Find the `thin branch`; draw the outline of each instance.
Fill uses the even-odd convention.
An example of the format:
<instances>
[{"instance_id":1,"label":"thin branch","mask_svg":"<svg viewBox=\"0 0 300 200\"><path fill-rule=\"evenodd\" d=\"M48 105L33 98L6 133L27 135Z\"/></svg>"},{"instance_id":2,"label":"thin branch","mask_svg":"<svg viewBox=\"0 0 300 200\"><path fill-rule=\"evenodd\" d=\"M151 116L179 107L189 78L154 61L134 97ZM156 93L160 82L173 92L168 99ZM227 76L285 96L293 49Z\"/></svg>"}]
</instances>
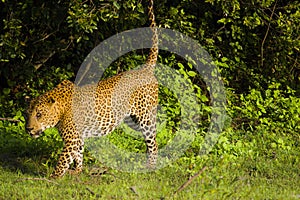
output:
<instances>
[{"instance_id":1,"label":"thin branch","mask_svg":"<svg viewBox=\"0 0 300 200\"><path fill-rule=\"evenodd\" d=\"M190 180L188 180L175 191L174 194L175 195L182 191L184 189L189 185L190 185L193 180L194 180L208 168L206 166L204 167L197 173L193 176L188 179Z\"/></svg>"},{"instance_id":2,"label":"thin branch","mask_svg":"<svg viewBox=\"0 0 300 200\"><path fill-rule=\"evenodd\" d=\"M139 195L135 186L131 186L133 187L130 187L130 189L135 195L139 196Z\"/></svg>"},{"instance_id":3,"label":"thin branch","mask_svg":"<svg viewBox=\"0 0 300 200\"><path fill-rule=\"evenodd\" d=\"M92 190L90 188L86 187L86 190L91 193L91 195L95 196L97 199L101 197L101 195L97 194Z\"/></svg>"},{"instance_id":4,"label":"thin branch","mask_svg":"<svg viewBox=\"0 0 300 200\"><path fill-rule=\"evenodd\" d=\"M73 42L73 40L71 40L65 48L59 50L64 51L68 50L68 49Z\"/></svg>"},{"instance_id":5,"label":"thin branch","mask_svg":"<svg viewBox=\"0 0 300 200\"><path fill-rule=\"evenodd\" d=\"M89 188L87 187L86 186L86 190L90 192L93 196L97 194Z\"/></svg>"},{"instance_id":6,"label":"thin branch","mask_svg":"<svg viewBox=\"0 0 300 200\"><path fill-rule=\"evenodd\" d=\"M22 121L10 118L0 118L0 121L5 121L16 122L20 122Z\"/></svg>"},{"instance_id":7,"label":"thin branch","mask_svg":"<svg viewBox=\"0 0 300 200\"><path fill-rule=\"evenodd\" d=\"M40 181L44 181L58 185L59 185L59 184L55 182L45 178L20 178L22 179L17 179L16 182L18 182L26 180Z\"/></svg>"},{"instance_id":8,"label":"thin branch","mask_svg":"<svg viewBox=\"0 0 300 200\"><path fill-rule=\"evenodd\" d=\"M42 38L37 40L38 41L34 41L33 44L34 44L45 41L47 39L51 36L55 34L55 33L59 31L59 26L58 29L54 31L49 34L48 34Z\"/></svg>"},{"instance_id":9,"label":"thin branch","mask_svg":"<svg viewBox=\"0 0 300 200\"><path fill-rule=\"evenodd\" d=\"M35 69L37 70L49 60L56 52L55 49L54 51L50 53L47 57L41 60L40 63L34 65Z\"/></svg>"},{"instance_id":10,"label":"thin branch","mask_svg":"<svg viewBox=\"0 0 300 200\"><path fill-rule=\"evenodd\" d=\"M264 60L264 44L268 35L271 23L272 18L274 14L277 3L277 1L276 1L274 6L273 7L271 15L269 21L266 33L263 39L261 46L261 65L263 68Z\"/></svg>"}]
</instances>

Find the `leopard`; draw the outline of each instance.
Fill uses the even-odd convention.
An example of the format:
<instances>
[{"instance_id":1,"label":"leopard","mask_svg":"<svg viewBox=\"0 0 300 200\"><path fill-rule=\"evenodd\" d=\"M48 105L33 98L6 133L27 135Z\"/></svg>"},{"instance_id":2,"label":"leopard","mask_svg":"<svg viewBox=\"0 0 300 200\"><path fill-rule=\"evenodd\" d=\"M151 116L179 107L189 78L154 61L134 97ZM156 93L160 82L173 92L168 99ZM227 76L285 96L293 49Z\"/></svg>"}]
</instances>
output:
<instances>
[{"instance_id":1,"label":"leopard","mask_svg":"<svg viewBox=\"0 0 300 200\"><path fill-rule=\"evenodd\" d=\"M120 125L122 121L128 117L132 117L140 127L147 149L147 167L154 169L156 164L158 155L158 147L156 139L156 124L158 100L158 82L154 74L154 70L158 56L158 36L153 7L153 0L149 0L148 13L152 35L152 44L146 61L142 68L125 71L106 79L101 80L96 83L78 87L75 83L68 80L63 81L51 90L31 100L26 112L26 123L25 127L28 133L34 138L38 138L48 128L56 127L64 143L63 148L54 170L50 176L54 178L63 177L68 171L72 174L78 174L82 172L83 166L84 138L91 137L104 136L112 132Z\"/></svg>"}]
</instances>

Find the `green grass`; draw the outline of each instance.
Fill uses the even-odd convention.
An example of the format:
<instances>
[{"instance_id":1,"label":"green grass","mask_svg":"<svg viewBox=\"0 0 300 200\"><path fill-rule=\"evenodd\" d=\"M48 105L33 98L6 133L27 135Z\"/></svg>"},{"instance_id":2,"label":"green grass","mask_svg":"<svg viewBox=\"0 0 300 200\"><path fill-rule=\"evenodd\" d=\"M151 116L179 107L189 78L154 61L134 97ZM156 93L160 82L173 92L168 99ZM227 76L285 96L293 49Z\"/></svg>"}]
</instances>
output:
<instances>
[{"instance_id":1,"label":"green grass","mask_svg":"<svg viewBox=\"0 0 300 200\"><path fill-rule=\"evenodd\" d=\"M273 149L268 149L268 139L264 137L264 142L255 142L256 146L250 145L253 140L240 137L246 145L239 144L239 149L242 153L237 154L231 151L225 152L229 149L234 149L234 142L226 143L225 150L221 148L224 144L217 145L211 154L200 157L193 154L191 149L181 158L171 165L157 171L148 173L128 173L110 169L104 174L93 175L93 171L103 169L104 165L90 160L86 154L83 173L77 176L67 175L59 179L50 179L49 176L54 167L61 144L56 134L47 134L37 140L30 139L25 135L7 132L0 134L0 199L300 199L300 152L297 141L294 145L289 145L288 149L277 146ZM207 167L205 171L187 185L183 190L174 195L175 191L205 166ZM296 134L292 137L284 140L286 145L290 139L298 139Z\"/></svg>"},{"instance_id":2,"label":"green grass","mask_svg":"<svg viewBox=\"0 0 300 200\"><path fill-rule=\"evenodd\" d=\"M24 159L24 165L28 165L30 161L32 166L38 165L35 167L27 168L23 166L26 170L32 169L37 171L22 171L22 165L17 169L12 169L3 165L0 167L0 180L2 183L0 187L0 197L3 199L299 199L300 192L299 179L299 168L292 163L282 163L278 158L274 160L266 160L262 158L255 160L248 160L243 158L239 158L234 162L225 162L220 158L211 156L205 164L208 168L198 177L193 181L183 190L174 197L174 192L193 175L188 169L189 166L175 164L171 167L167 167L158 171L149 173L128 173L111 170L101 175L95 176L90 173L96 165L92 166L85 166L84 172L78 176L67 175L60 179L48 179L42 172L38 175L33 175L39 171L39 167L37 161L28 160Z\"/></svg>"}]
</instances>

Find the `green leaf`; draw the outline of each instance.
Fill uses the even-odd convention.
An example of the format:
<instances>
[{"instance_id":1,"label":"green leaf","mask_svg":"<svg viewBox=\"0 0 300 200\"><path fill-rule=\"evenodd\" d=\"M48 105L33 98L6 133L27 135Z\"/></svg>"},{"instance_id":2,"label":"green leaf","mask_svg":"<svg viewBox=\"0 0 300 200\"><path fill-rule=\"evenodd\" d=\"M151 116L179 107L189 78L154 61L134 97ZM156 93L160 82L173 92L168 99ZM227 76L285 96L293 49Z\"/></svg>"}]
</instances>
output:
<instances>
[{"instance_id":1,"label":"green leaf","mask_svg":"<svg viewBox=\"0 0 300 200\"><path fill-rule=\"evenodd\" d=\"M177 65L181 68L179 69L184 69L184 67L182 63L177 63Z\"/></svg>"},{"instance_id":2,"label":"green leaf","mask_svg":"<svg viewBox=\"0 0 300 200\"><path fill-rule=\"evenodd\" d=\"M9 94L11 90L8 88L4 88L3 91L4 94L7 95Z\"/></svg>"},{"instance_id":3,"label":"green leaf","mask_svg":"<svg viewBox=\"0 0 300 200\"><path fill-rule=\"evenodd\" d=\"M193 77L197 75L197 73L193 71L188 71L188 73L187 74L191 77Z\"/></svg>"}]
</instances>

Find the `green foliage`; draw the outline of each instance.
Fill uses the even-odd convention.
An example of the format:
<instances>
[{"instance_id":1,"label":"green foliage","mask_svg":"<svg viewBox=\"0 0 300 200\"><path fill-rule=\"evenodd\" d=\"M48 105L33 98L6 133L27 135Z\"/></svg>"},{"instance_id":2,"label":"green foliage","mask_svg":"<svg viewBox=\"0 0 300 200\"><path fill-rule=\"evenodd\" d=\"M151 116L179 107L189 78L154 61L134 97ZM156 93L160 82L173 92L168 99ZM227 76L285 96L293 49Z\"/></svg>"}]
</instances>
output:
<instances>
[{"instance_id":1,"label":"green foliage","mask_svg":"<svg viewBox=\"0 0 300 200\"><path fill-rule=\"evenodd\" d=\"M15 105L17 110L24 107L23 97L27 95L35 96L51 88L64 79L74 78L75 73L86 55L98 44L104 39L124 30L145 26L149 23L147 19L146 2L131 0L122 2L116 1L106 1L86 2L82 1L62 2L40 2L26 1L17 3L13 1L2 1L0 44L2 50L0 58L1 94L2 115L14 116L16 111L10 112ZM283 85L288 85L298 92L299 76L297 57L299 50L298 28L299 20L299 1L283 2L278 2L274 0L264 1L230 1L212 0L202 1L186 0L184 1L167 1L155 2L155 11L158 24L163 27L177 30L199 41L213 57L221 71L226 85L239 93L248 92L249 88L266 89L265 86L270 82L277 82ZM130 61L132 57L126 58L116 66L118 71L124 71L123 66ZM195 71L191 70L189 75L195 75Z\"/></svg>"},{"instance_id":2,"label":"green foliage","mask_svg":"<svg viewBox=\"0 0 300 200\"><path fill-rule=\"evenodd\" d=\"M299 98L295 97L295 91L288 87L284 90L281 90L281 85L277 83L271 83L266 90L262 92L254 89L251 90L249 94L245 95L241 94L239 98L242 102L239 104L232 104L233 107L231 111L233 117L238 119L237 129L246 127L250 130L265 130L279 132L283 134L288 134L294 132L298 132L300 129L298 122L300 109L299 108L300 102Z\"/></svg>"}]
</instances>

